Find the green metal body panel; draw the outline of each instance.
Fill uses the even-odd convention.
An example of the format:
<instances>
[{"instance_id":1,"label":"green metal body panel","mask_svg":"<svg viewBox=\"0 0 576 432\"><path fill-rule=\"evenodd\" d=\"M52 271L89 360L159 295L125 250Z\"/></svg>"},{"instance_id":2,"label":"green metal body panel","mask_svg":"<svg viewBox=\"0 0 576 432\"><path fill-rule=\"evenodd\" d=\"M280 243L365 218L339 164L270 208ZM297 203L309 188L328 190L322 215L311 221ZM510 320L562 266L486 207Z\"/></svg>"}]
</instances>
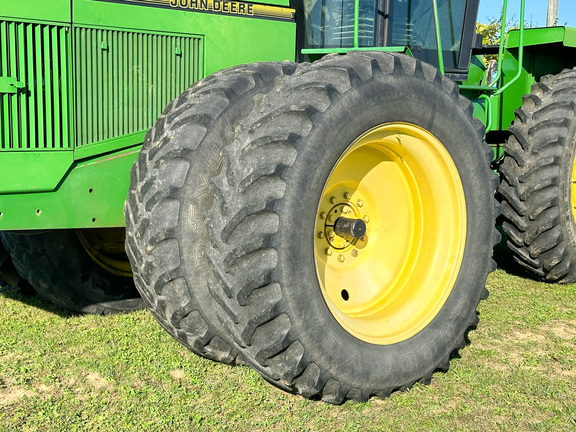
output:
<instances>
[{"instance_id":1,"label":"green metal body panel","mask_svg":"<svg viewBox=\"0 0 576 432\"><path fill-rule=\"evenodd\" d=\"M522 64L520 77L498 97L492 107L499 105L493 116L493 130L507 130L514 120L514 111L521 106L523 95L531 93L531 86L543 76L549 74L556 74L567 68L576 67L576 29L560 27L544 28L526 29L524 37L524 56ZM509 35L506 46L502 68L503 86L507 84L519 68L518 59L519 46L518 31L511 31Z\"/></svg>"},{"instance_id":2,"label":"green metal body panel","mask_svg":"<svg viewBox=\"0 0 576 432\"><path fill-rule=\"evenodd\" d=\"M295 60L296 28L288 0L264 0L257 4L225 0L28 0L21 2L8 2L0 8L0 230L123 226L122 210L129 183L129 170L147 131L168 103L194 82L215 71L239 64L257 61Z\"/></svg>"},{"instance_id":3,"label":"green metal body panel","mask_svg":"<svg viewBox=\"0 0 576 432\"><path fill-rule=\"evenodd\" d=\"M139 147L73 164L67 175L62 180L60 185L53 192L7 194L0 196L0 226L12 229L44 229L106 227L124 227L123 204L127 196L129 171L137 156Z\"/></svg>"},{"instance_id":4,"label":"green metal body panel","mask_svg":"<svg viewBox=\"0 0 576 432\"><path fill-rule=\"evenodd\" d=\"M28 0L22 0L16 1L4 0L0 9L0 18L5 17L15 17L21 20L32 20L38 22L45 22L66 24L70 22L71 16L70 0L46 0L42 1Z\"/></svg>"},{"instance_id":5,"label":"green metal body panel","mask_svg":"<svg viewBox=\"0 0 576 432\"><path fill-rule=\"evenodd\" d=\"M0 153L0 182L2 194L11 194L23 192L45 192L55 190L63 178L69 170L74 160L72 152L36 151L30 151L26 152L6 152ZM4 196L0 194L0 211L2 211L4 200Z\"/></svg>"},{"instance_id":6,"label":"green metal body panel","mask_svg":"<svg viewBox=\"0 0 576 432\"><path fill-rule=\"evenodd\" d=\"M566 68L576 67L576 29L563 27L525 29L522 42L520 44L520 30L514 30L509 33L504 47L501 68L501 79L498 86L487 86L485 74L485 68L473 61L470 70L468 81L461 86L461 93L472 101L474 108L474 115L484 123L488 133L507 131L514 120L515 110L521 107L523 96L531 93L531 86L540 80L542 76L549 74L556 74ZM492 142L496 158L503 153L502 141ZM520 52L522 46L522 65L519 64Z\"/></svg>"},{"instance_id":7,"label":"green metal body panel","mask_svg":"<svg viewBox=\"0 0 576 432\"><path fill-rule=\"evenodd\" d=\"M129 171L146 133L166 104L194 82L213 72L234 65L256 61L294 60L296 52L296 27L289 0L264 0L256 4L231 0L27 0L22 2L6 2L0 10L0 230L105 227L123 226L122 208L129 184ZM473 102L475 116L485 123L489 132L506 131L514 119L514 111L521 106L522 98L540 77L576 65L576 29L557 27L510 32L504 47L499 85L488 85L483 64L474 57L468 71L468 81L461 86L461 92ZM354 20L354 41L358 49L358 16ZM379 47L383 50L411 52L404 47ZM311 57L320 56L326 49L308 50ZM355 1L356 15L360 4ZM335 49L344 52L351 48Z\"/></svg>"}]
</instances>

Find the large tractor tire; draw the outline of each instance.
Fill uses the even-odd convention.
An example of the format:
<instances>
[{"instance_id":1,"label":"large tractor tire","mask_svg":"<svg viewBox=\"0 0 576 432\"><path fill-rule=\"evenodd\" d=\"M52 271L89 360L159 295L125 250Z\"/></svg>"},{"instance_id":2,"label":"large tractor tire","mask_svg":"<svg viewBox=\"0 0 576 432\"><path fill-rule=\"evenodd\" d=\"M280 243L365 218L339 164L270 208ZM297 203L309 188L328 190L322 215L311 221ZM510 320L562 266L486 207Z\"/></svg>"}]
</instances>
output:
<instances>
[{"instance_id":1,"label":"large tractor tire","mask_svg":"<svg viewBox=\"0 0 576 432\"><path fill-rule=\"evenodd\" d=\"M210 243L213 236L211 221L206 219L206 213L215 203L213 182L226 163L222 156L222 148L233 137L239 119L253 108L255 98L271 89L277 76L289 74L295 64L286 62L243 65L218 72L196 83L166 107L165 111L148 134L141 152L131 172L131 186L125 209L127 228L127 250L134 272L135 282L153 315L170 334L192 351L207 358L226 363L240 362L237 349L218 320L214 301L210 291L210 260L204 253L205 244Z\"/></svg>"},{"instance_id":2,"label":"large tractor tire","mask_svg":"<svg viewBox=\"0 0 576 432\"><path fill-rule=\"evenodd\" d=\"M88 230L58 230L35 234L2 233L3 241L19 274L28 281L38 294L57 305L73 311L98 315L131 311L143 308L144 304L135 287L131 275L129 263L123 249L124 229L90 229Z\"/></svg>"},{"instance_id":3,"label":"large tractor tire","mask_svg":"<svg viewBox=\"0 0 576 432\"><path fill-rule=\"evenodd\" d=\"M522 108L517 110L514 124L511 130L512 134L504 148L506 155L500 167L501 183L498 190L502 198L503 229L508 237L507 243L515 260L537 278L551 282L571 283L576 281L576 159L576 69L564 71L557 75L546 76L533 86L531 94L524 97Z\"/></svg>"},{"instance_id":4,"label":"large tractor tire","mask_svg":"<svg viewBox=\"0 0 576 432\"><path fill-rule=\"evenodd\" d=\"M193 187L201 188L206 205L199 207L190 195L190 205L179 211L188 224L179 229L180 240L165 245L173 261L180 263L190 255L197 256L198 264L189 266L187 279L214 298L201 300L204 305L214 304L215 313L246 360L270 382L288 391L337 404L349 399L364 401L373 395L388 396L393 390L410 388L417 381L428 383L435 369L447 369L451 352L466 345L465 333L477 323L477 304L486 295L485 278L496 267L490 256L500 234L495 230L497 177L489 168L492 152L483 142L483 126L473 118L471 102L459 95L457 86L434 68L407 56L387 53L351 53L344 56L328 56L313 64L300 64L294 74L277 79L275 85L236 126L230 144L222 149L222 170L209 181L201 181L203 171L195 171ZM200 153L194 158L207 159L209 153Z\"/></svg>"}]
</instances>

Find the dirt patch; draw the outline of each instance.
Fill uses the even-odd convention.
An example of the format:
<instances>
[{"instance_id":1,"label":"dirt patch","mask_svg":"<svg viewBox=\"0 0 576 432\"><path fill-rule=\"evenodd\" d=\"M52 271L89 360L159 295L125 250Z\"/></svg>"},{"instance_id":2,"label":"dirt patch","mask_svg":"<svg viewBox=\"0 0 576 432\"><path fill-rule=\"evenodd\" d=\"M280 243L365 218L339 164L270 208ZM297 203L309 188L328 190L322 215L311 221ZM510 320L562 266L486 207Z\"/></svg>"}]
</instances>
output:
<instances>
[{"instance_id":1,"label":"dirt patch","mask_svg":"<svg viewBox=\"0 0 576 432\"><path fill-rule=\"evenodd\" d=\"M542 334L531 331L515 331L512 335L512 340L518 342L537 342L542 344L546 343L546 337Z\"/></svg>"},{"instance_id":2,"label":"dirt patch","mask_svg":"<svg viewBox=\"0 0 576 432\"><path fill-rule=\"evenodd\" d=\"M553 322L543 328L546 333L550 333L559 338L564 340L575 339L576 337L576 321L572 321L564 322L561 321L557 322Z\"/></svg>"},{"instance_id":3,"label":"dirt patch","mask_svg":"<svg viewBox=\"0 0 576 432\"><path fill-rule=\"evenodd\" d=\"M169 373L172 378L177 381L181 381L184 379L185 375L185 371L181 369L177 369L169 371Z\"/></svg>"},{"instance_id":4,"label":"dirt patch","mask_svg":"<svg viewBox=\"0 0 576 432\"><path fill-rule=\"evenodd\" d=\"M36 388L41 394L45 395L49 395L54 393L54 388L50 386L48 386L44 384L39 384Z\"/></svg>"},{"instance_id":5,"label":"dirt patch","mask_svg":"<svg viewBox=\"0 0 576 432\"><path fill-rule=\"evenodd\" d=\"M24 397L30 397L37 396L36 392L19 387L11 387L6 389L0 393L0 406L4 406L13 404L17 402Z\"/></svg>"},{"instance_id":6,"label":"dirt patch","mask_svg":"<svg viewBox=\"0 0 576 432\"><path fill-rule=\"evenodd\" d=\"M87 382L92 386L97 389L110 389L111 385L103 376L96 372L90 372L85 375L86 382Z\"/></svg>"}]
</instances>

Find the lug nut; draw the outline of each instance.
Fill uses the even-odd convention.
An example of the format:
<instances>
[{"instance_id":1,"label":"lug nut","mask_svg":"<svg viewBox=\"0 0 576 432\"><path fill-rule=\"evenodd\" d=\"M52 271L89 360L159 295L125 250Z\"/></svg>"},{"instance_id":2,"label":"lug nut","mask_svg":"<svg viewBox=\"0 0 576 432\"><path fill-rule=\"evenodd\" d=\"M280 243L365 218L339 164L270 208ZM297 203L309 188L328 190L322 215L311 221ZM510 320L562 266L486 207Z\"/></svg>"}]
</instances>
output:
<instances>
[{"instance_id":1,"label":"lug nut","mask_svg":"<svg viewBox=\"0 0 576 432\"><path fill-rule=\"evenodd\" d=\"M353 257L357 257L358 255L358 251L355 249L353 249L351 253L351 254Z\"/></svg>"},{"instance_id":2,"label":"lug nut","mask_svg":"<svg viewBox=\"0 0 576 432\"><path fill-rule=\"evenodd\" d=\"M349 211L350 210L346 207L345 206L342 210L343 215L344 214L347 214Z\"/></svg>"},{"instance_id":3,"label":"lug nut","mask_svg":"<svg viewBox=\"0 0 576 432\"><path fill-rule=\"evenodd\" d=\"M328 256L331 256L332 255L332 251L331 248L326 248L325 250L325 254Z\"/></svg>"},{"instance_id":4,"label":"lug nut","mask_svg":"<svg viewBox=\"0 0 576 432\"><path fill-rule=\"evenodd\" d=\"M349 192L345 192L344 195L344 199L349 200L351 198L351 194Z\"/></svg>"},{"instance_id":5,"label":"lug nut","mask_svg":"<svg viewBox=\"0 0 576 432\"><path fill-rule=\"evenodd\" d=\"M368 216L367 215L363 217L363 219L365 223L369 223L369 219L370 220Z\"/></svg>"},{"instance_id":6,"label":"lug nut","mask_svg":"<svg viewBox=\"0 0 576 432\"><path fill-rule=\"evenodd\" d=\"M337 201L336 196L335 198L334 196L330 198L330 202L331 204L335 204Z\"/></svg>"},{"instance_id":7,"label":"lug nut","mask_svg":"<svg viewBox=\"0 0 576 432\"><path fill-rule=\"evenodd\" d=\"M338 257L338 261L342 263L346 260L345 259L344 255L340 254Z\"/></svg>"},{"instance_id":8,"label":"lug nut","mask_svg":"<svg viewBox=\"0 0 576 432\"><path fill-rule=\"evenodd\" d=\"M325 219L326 215L326 214L325 212L321 212L319 216L321 220L322 219Z\"/></svg>"},{"instance_id":9,"label":"lug nut","mask_svg":"<svg viewBox=\"0 0 576 432\"><path fill-rule=\"evenodd\" d=\"M362 207L363 205L363 201L360 199L357 200L357 205L358 207Z\"/></svg>"},{"instance_id":10,"label":"lug nut","mask_svg":"<svg viewBox=\"0 0 576 432\"><path fill-rule=\"evenodd\" d=\"M320 232L319 231L318 236L319 239L323 239L325 237L324 232Z\"/></svg>"}]
</instances>

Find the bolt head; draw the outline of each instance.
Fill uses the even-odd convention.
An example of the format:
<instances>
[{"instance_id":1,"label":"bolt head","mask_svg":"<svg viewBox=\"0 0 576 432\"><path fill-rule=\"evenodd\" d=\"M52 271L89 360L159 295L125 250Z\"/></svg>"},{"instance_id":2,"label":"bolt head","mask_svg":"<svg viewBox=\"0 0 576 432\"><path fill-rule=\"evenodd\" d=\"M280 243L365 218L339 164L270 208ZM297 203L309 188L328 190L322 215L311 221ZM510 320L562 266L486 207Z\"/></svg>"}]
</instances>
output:
<instances>
[{"instance_id":1,"label":"bolt head","mask_svg":"<svg viewBox=\"0 0 576 432\"><path fill-rule=\"evenodd\" d=\"M341 263L345 261L345 259L344 255L340 254L338 257L338 261L341 262Z\"/></svg>"},{"instance_id":2,"label":"bolt head","mask_svg":"<svg viewBox=\"0 0 576 432\"><path fill-rule=\"evenodd\" d=\"M323 239L325 236L324 232L320 232L319 231L318 236L319 239Z\"/></svg>"},{"instance_id":3,"label":"bolt head","mask_svg":"<svg viewBox=\"0 0 576 432\"><path fill-rule=\"evenodd\" d=\"M351 254L353 257L357 257L358 255L358 251L355 249L354 248L351 252Z\"/></svg>"},{"instance_id":4,"label":"bolt head","mask_svg":"<svg viewBox=\"0 0 576 432\"><path fill-rule=\"evenodd\" d=\"M326 214L325 212L321 212L319 216L321 218L319 219L324 219L326 218Z\"/></svg>"},{"instance_id":5,"label":"bolt head","mask_svg":"<svg viewBox=\"0 0 576 432\"><path fill-rule=\"evenodd\" d=\"M331 248L327 248L325 249L325 253L327 256L331 256L332 254L332 250Z\"/></svg>"},{"instance_id":6,"label":"bolt head","mask_svg":"<svg viewBox=\"0 0 576 432\"><path fill-rule=\"evenodd\" d=\"M343 215L344 214L347 214L349 211L350 210L346 207L345 206L342 210Z\"/></svg>"},{"instance_id":7,"label":"bolt head","mask_svg":"<svg viewBox=\"0 0 576 432\"><path fill-rule=\"evenodd\" d=\"M344 199L349 200L351 198L351 194L349 192L345 192L344 195Z\"/></svg>"},{"instance_id":8,"label":"bolt head","mask_svg":"<svg viewBox=\"0 0 576 432\"><path fill-rule=\"evenodd\" d=\"M330 199L330 203L333 204L335 204L337 202L337 198L333 196Z\"/></svg>"},{"instance_id":9,"label":"bolt head","mask_svg":"<svg viewBox=\"0 0 576 432\"><path fill-rule=\"evenodd\" d=\"M360 199L357 200L357 205L358 207L362 207L363 205L363 201Z\"/></svg>"},{"instance_id":10,"label":"bolt head","mask_svg":"<svg viewBox=\"0 0 576 432\"><path fill-rule=\"evenodd\" d=\"M369 223L370 220L368 216L367 215L363 217L363 219L365 223Z\"/></svg>"}]
</instances>

